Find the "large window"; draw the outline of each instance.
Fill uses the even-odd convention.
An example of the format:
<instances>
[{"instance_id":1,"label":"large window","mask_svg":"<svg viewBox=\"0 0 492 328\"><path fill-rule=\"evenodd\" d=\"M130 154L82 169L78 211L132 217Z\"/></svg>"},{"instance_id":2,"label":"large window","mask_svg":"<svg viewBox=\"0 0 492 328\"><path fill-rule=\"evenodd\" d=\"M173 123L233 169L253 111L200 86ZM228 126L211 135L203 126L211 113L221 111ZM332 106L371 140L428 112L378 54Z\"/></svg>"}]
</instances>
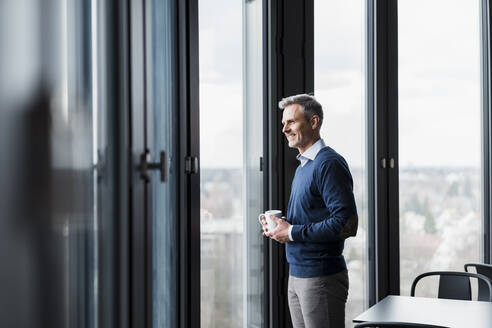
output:
<instances>
[{"instance_id":1,"label":"large window","mask_svg":"<svg viewBox=\"0 0 492 328\"><path fill-rule=\"evenodd\" d=\"M349 294L346 309L346 327L353 327L351 320L363 311L366 303L366 270L367 266L366 251L367 221L365 142L365 116L364 83L364 14L365 10L363 1L327 1L317 0L315 4L315 11L314 39L315 45L315 95L323 107L325 116L321 130L321 137L347 160L354 180L354 191L359 217L359 229L356 237L347 239L345 243L344 255L347 263L350 283Z\"/></svg>"},{"instance_id":2,"label":"large window","mask_svg":"<svg viewBox=\"0 0 492 328\"><path fill-rule=\"evenodd\" d=\"M480 112L480 18L479 1L419 0L400 0L398 4L399 54L399 156L400 240L400 260L401 294L407 296L414 277L423 272L435 270L463 270L463 263L480 261L481 225L481 201ZM426 291L420 290L418 295L428 295Z\"/></svg>"},{"instance_id":3,"label":"large window","mask_svg":"<svg viewBox=\"0 0 492 328\"><path fill-rule=\"evenodd\" d=\"M262 209L262 176L259 165L262 154L262 103L262 7L262 1L199 0L200 102L200 141L201 171L200 191L201 197L200 221L201 233L201 327L263 327L262 303L263 293L263 239L257 218Z\"/></svg>"}]
</instances>

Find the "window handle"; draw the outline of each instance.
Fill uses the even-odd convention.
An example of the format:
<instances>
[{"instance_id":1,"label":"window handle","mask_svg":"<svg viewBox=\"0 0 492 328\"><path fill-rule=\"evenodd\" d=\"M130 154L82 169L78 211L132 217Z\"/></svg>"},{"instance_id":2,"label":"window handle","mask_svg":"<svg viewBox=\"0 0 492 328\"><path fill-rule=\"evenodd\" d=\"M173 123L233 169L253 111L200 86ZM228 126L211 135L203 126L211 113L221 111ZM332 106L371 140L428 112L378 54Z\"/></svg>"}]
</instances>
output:
<instances>
[{"instance_id":1,"label":"window handle","mask_svg":"<svg viewBox=\"0 0 492 328\"><path fill-rule=\"evenodd\" d=\"M150 177L149 170L160 170L160 178L161 182L166 182L167 180L166 152L162 151L160 153L160 162L149 162L150 157L150 153L147 149L140 157L140 163L139 167L140 173L141 178L146 182L150 182Z\"/></svg>"}]
</instances>

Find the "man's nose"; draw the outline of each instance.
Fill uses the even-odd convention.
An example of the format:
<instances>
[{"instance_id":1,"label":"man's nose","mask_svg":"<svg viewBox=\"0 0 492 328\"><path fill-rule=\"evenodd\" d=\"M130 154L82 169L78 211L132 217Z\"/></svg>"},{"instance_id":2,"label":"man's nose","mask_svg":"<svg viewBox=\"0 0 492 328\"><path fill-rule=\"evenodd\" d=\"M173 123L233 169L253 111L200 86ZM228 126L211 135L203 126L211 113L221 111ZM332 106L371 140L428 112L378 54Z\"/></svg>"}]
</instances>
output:
<instances>
[{"instance_id":1,"label":"man's nose","mask_svg":"<svg viewBox=\"0 0 492 328\"><path fill-rule=\"evenodd\" d=\"M282 131L284 133L288 132L288 130L289 130L287 126L283 126Z\"/></svg>"}]
</instances>

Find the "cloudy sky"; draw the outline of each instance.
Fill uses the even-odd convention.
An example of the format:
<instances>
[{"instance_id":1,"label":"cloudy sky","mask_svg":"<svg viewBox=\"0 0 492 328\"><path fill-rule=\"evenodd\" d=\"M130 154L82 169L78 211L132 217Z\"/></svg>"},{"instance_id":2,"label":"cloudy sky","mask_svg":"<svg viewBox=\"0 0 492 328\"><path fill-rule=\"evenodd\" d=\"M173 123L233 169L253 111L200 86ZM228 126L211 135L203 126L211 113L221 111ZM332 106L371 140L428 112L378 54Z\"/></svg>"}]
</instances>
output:
<instances>
[{"instance_id":1,"label":"cloudy sky","mask_svg":"<svg viewBox=\"0 0 492 328\"><path fill-rule=\"evenodd\" d=\"M417 165L480 166L481 141L480 137L480 40L479 1L435 0L399 1L399 68L399 98L400 163L404 165Z\"/></svg>"},{"instance_id":2,"label":"cloudy sky","mask_svg":"<svg viewBox=\"0 0 492 328\"><path fill-rule=\"evenodd\" d=\"M435 0L399 0L399 152L401 166L480 166L480 56L479 1ZM364 67L365 41L364 4L363 0L315 0L315 94L325 108L325 119L322 134L326 142L346 157L352 167L362 167L365 149L364 112ZM243 121L243 74L243 0L200 0L200 65L201 147L202 167L242 167Z\"/></svg>"},{"instance_id":3,"label":"cloudy sky","mask_svg":"<svg viewBox=\"0 0 492 328\"><path fill-rule=\"evenodd\" d=\"M199 0L199 22L200 84L200 123L201 167L242 167L243 119L242 76L243 27L242 18L242 1L238 0Z\"/></svg>"}]
</instances>

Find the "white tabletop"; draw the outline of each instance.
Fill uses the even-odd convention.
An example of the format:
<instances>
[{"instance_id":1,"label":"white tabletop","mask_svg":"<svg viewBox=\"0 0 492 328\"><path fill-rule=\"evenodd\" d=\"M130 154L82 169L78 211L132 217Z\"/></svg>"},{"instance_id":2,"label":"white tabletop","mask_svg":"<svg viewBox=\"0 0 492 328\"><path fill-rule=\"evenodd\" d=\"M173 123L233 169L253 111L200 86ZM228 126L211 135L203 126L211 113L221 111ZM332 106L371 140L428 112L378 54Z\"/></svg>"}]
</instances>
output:
<instances>
[{"instance_id":1,"label":"white tabletop","mask_svg":"<svg viewBox=\"0 0 492 328\"><path fill-rule=\"evenodd\" d=\"M393 321L439 325L454 328L492 328L492 302L469 301L403 296L387 296L381 301L370 308L366 311L355 318L352 322L383 321Z\"/></svg>"}]
</instances>

